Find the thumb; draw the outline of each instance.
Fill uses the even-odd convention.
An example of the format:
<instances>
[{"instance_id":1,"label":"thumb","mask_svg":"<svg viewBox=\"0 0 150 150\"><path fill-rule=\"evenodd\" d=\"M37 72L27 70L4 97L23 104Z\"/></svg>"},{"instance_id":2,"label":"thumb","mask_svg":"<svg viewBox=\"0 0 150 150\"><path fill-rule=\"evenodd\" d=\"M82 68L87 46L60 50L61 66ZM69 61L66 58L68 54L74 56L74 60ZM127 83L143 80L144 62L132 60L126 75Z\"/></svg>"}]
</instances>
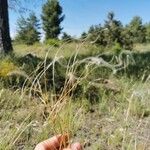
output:
<instances>
[{"instance_id":1,"label":"thumb","mask_svg":"<svg viewBox=\"0 0 150 150\"><path fill-rule=\"evenodd\" d=\"M82 150L82 147L80 143L75 143L71 145L71 150Z\"/></svg>"}]
</instances>

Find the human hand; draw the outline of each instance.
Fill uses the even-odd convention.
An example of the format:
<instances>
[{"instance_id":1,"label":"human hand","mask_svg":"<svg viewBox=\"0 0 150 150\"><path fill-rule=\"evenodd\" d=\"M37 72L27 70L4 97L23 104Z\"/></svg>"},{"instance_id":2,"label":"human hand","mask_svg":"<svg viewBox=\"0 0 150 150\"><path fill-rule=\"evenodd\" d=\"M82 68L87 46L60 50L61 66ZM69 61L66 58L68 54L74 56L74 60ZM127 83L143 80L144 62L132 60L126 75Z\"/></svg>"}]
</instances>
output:
<instances>
[{"instance_id":1,"label":"human hand","mask_svg":"<svg viewBox=\"0 0 150 150\"><path fill-rule=\"evenodd\" d=\"M66 148L60 148L65 144L63 143L67 143L67 137L62 135L57 135L59 136L55 136L40 143L35 147L35 150L82 150L82 147L80 143L75 143L70 146Z\"/></svg>"}]
</instances>

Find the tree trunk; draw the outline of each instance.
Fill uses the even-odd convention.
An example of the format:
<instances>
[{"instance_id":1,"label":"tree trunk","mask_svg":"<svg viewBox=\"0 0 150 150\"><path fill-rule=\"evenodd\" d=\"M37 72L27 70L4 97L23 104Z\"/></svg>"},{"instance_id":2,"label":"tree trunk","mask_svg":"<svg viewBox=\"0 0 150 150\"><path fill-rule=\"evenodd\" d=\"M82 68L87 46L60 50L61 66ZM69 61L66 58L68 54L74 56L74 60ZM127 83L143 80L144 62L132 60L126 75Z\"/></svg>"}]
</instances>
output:
<instances>
[{"instance_id":1,"label":"tree trunk","mask_svg":"<svg viewBox=\"0 0 150 150\"><path fill-rule=\"evenodd\" d=\"M0 0L0 53L7 53L13 50L11 42L10 34L9 23L8 7L8 0Z\"/></svg>"}]
</instances>

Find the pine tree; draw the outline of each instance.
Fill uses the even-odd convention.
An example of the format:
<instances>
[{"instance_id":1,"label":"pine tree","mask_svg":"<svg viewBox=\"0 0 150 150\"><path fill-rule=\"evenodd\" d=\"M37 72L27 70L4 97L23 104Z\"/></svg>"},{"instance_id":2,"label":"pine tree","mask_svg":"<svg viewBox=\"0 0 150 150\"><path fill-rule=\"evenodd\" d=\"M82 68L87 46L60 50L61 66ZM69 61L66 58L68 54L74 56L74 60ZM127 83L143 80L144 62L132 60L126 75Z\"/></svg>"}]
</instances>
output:
<instances>
[{"instance_id":1,"label":"pine tree","mask_svg":"<svg viewBox=\"0 0 150 150\"><path fill-rule=\"evenodd\" d=\"M24 17L19 18L17 23L18 27L18 33L16 38L16 42L17 41L24 43L28 45L31 45L35 43L35 42L39 42L40 38L40 32L38 31L40 28L39 20L37 18L34 13L31 13L28 18L25 19Z\"/></svg>"},{"instance_id":2,"label":"pine tree","mask_svg":"<svg viewBox=\"0 0 150 150\"><path fill-rule=\"evenodd\" d=\"M91 26L88 32L88 39L90 39L91 43L94 44L105 46L106 46L106 44L104 34L105 30L104 27L100 26L102 25L100 23L99 25Z\"/></svg>"},{"instance_id":3,"label":"pine tree","mask_svg":"<svg viewBox=\"0 0 150 150\"><path fill-rule=\"evenodd\" d=\"M84 39L87 38L87 33L85 32L84 31L81 35L80 39Z\"/></svg>"},{"instance_id":4,"label":"pine tree","mask_svg":"<svg viewBox=\"0 0 150 150\"><path fill-rule=\"evenodd\" d=\"M146 42L150 43L150 23L148 23L145 25L146 31Z\"/></svg>"},{"instance_id":5,"label":"pine tree","mask_svg":"<svg viewBox=\"0 0 150 150\"><path fill-rule=\"evenodd\" d=\"M122 44L123 46L122 47L127 50L132 50L133 48L133 40L131 38L132 34L130 30L126 27L124 27L121 33L122 39Z\"/></svg>"},{"instance_id":6,"label":"pine tree","mask_svg":"<svg viewBox=\"0 0 150 150\"><path fill-rule=\"evenodd\" d=\"M65 32L63 32L62 39L63 41L67 42L71 42L73 40L71 36L72 35L70 35Z\"/></svg>"},{"instance_id":7,"label":"pine tree","mask_svg":"<svg viewBox=\"0 0 150 150\"><path fill-rule=\"evenodd\" d=\"M133 43L144 43L146 40L145 36L146 38L146 30L143 24L142 25L142 20L139 16L135 16L131 21L128 26L128 29L131 33L132 34L130 38L133 40Z\"/></svg>"},{"instance_id":8,"label":"pine tree","mask_svg":"<svg viewBox=\"0 0 150 150\"><path fill-rule=\"evenodd\" d=\"M112 46L113 44L117 42L121 45L123 45L122 40L121 31L122 33L123 26L119 20L117 20L114 18L115 16L113 12L109 12L107 18L107 20L105 22L104 28L108 29L105 31L105 38L108 46Z\"/></svg>"},{"instance_id":9,"label":"pine tree","mask_svg":"<svg viewBox=\"0 0 150 150\"><path fill-rule=\"evenodd\" d=\"M133 42L130 37L131 37L132 34L128 28L123 26L121 22L120 21L115 19L114 16L115 16L113 12L109 12L107 17L107 21L106 19L105 22L104 26L99 25L91 26L88 32L88 39L92 42L90 43L99 45L103 46L106 46L110 48L114 47L118 49L118 47L123 49L132 50L133 46Z\"/></svg>"},{"instance_id":10,"label":"pine tree","mask_svg":"<svg viewBox=\"0 0 150 150\"><path fill-rule=\"evenodd\" d=\"M47 0L47 2L43 5L42 12L43 29L44 30L46 35L45 34L46 40L49 39L58 38L58 36L61 32L62 29L60 25L61 23L64 19L64 15L62 15L62 8L59 3L58 0Z\"/></svg>"}]
</instances>

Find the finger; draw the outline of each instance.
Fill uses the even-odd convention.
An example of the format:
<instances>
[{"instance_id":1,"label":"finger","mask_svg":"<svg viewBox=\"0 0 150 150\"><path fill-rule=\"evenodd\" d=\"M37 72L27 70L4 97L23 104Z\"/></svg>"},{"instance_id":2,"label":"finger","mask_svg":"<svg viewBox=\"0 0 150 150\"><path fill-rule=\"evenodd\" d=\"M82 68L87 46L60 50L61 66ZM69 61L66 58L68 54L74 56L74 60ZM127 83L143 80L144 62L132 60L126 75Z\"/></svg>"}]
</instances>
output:
<instances>
[{"instance_id":1,"label":"finger","mask_svg":"<svg viewBox=\"0 0 150 150\"><path fill-rule=\"evenodd\" d=\"M57 150L60 146L60 145L65 138L63 135L57 135L59 136L55 136L38 144L35 149L36 150Z\"/></svg>"},{"instance_id":2,"label":"finger","mask_svg":"<svg viewBox=\"0 0 150 150\"><path fill-rule=\"evenodd\" d=\"M80 143L75 143L71 145L71 150L82 150L82 147Z\"/></svg>"}]
</instances>

